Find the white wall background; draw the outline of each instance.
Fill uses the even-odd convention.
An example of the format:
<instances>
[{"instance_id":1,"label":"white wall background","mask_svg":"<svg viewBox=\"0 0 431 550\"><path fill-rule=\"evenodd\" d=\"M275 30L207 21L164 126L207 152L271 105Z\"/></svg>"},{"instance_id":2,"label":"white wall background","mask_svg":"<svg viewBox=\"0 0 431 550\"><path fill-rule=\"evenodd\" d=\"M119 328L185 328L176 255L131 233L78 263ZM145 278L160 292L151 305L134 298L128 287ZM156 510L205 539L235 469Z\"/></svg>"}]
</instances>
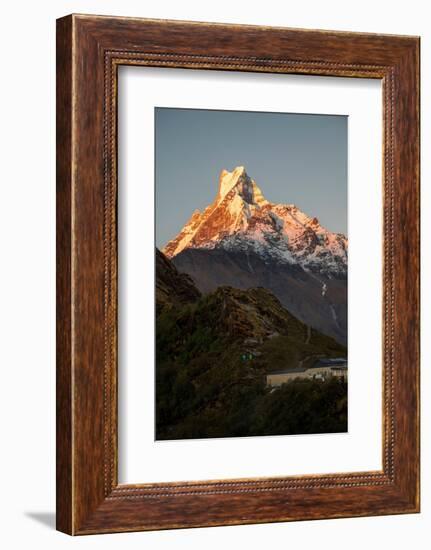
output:
<instances>
[{"instance_id":1,"label":"white wall background","mask_svg":"<svg viewBox=\"0 0 431 550\"><path fill-rule=\"evenodd\" d=\"M305 549L358 549L383 546L396 550L410 547L421 550L430 547L426 535L431 521L430 430L431 395L429 366L431 357L430 338L423 338L422 377L423 396L422 419L423 432L422 513L417 515L203 529L71 538L54 531L55 405L55 140L55 19L71 12L273 25L296 27L422 35L422 234L423 250L422 272L423 303L422 324L424 336L431 330L431 266L430 255L431 215L430 165L426 153L431 150L431 122L429 101L424 101L431 96L431 31L426 1L368 0L351 3L340 0L304 0L292 3L269 0L253 3L249 0L221 0L205 3L198 0L149 0L142 2L135 0L62 0L39 2L16 0L3 4L0 34L2 57L2 73L0 110L1 162L0 235L1 256L0 285L1 382L0 409L1 435L0 538L3 548L33 547L46 549L79 548L167 548L208 549L241 545L252 549L270 545Z\"/></svg>"}]
</instances>

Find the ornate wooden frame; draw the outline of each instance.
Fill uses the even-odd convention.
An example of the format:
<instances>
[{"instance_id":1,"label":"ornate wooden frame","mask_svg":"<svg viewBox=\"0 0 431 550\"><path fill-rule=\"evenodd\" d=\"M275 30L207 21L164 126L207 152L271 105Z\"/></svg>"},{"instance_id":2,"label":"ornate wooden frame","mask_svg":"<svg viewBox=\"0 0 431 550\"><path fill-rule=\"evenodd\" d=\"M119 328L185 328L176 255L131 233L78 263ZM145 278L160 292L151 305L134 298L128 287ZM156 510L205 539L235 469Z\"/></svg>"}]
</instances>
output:
<instances>
[{"instance_id":1,"label":"ornate wooden frame","mask_svg":"<svg viewBox=\"0 0 431 550\"><path fill-rule=\"evenodd\" d=\"M388 514L419 512L419 38L414 37L139 19L73 15L57 20L57 529L70 534L79 534ZM384 122L384 191L383 416L383 471L200 482L119 485L117 478L117 381L116 196L116 114L117 67L125 64L272 73L286 73L375 78L383 81Z\"/></svg>"}]
</instances>

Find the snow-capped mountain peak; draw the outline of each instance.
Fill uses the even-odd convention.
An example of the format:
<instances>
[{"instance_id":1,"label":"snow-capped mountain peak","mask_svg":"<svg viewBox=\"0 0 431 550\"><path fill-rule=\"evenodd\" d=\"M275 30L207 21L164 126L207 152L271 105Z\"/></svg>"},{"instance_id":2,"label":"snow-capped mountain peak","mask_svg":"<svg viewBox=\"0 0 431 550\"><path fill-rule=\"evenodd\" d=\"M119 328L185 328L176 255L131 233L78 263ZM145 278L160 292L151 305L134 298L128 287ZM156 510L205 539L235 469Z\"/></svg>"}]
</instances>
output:
<instances>
[{"instance_id":1,"label":"snow-capped mountain peak","mask_svg":"<svg viewBox=\"0 0 431 550\"><path fill-rule=\"evenodd\" d=\"M241 177L244 181L245 172L245 168L242 166L236 168L231 172L226 171L228 170L223 169L220 174L219 181L219 187L217 199L219 203L226 195L234 187L239 183L238 181Z\"/></svg>"},{"instance_id":2,"label":"snow-capped mountain peak","mask_svg":"<svg viewBox=\"0 0 431 550\"><path fill-rule=\"evenodd\" d=\"M244 166L237 166L231 173L224 169L221 171L219 179L219 188L216 200L218 204L232 191L239 195L245 202L252 205L255 204L261 205L268 202L264 198L261 191L258 187L255 181L250 178L247 173Z\"/></svg>"},{"instance_id":3,"label":"snow-capped mountain peak","mask_svg":"<svg viewBox=\"0 0 431 550\"><path fill-rule=\"evenodd\" d=\"M333 233L324 228L315 217L309 217L293 204L274 204L266 200L261 190L253 179L249 177L244 166L238 166L231 172L222 169L219 178L218 192L214 201L202 212L196 209L179 234L166 245L163 252L171 259L187 248L223 249L229 251L238 251L257 254L265 260L299 265L308 271L323 272L328 275L344 275L347 270L347 239L344 235Z\"/></svg>"}]
</instances>

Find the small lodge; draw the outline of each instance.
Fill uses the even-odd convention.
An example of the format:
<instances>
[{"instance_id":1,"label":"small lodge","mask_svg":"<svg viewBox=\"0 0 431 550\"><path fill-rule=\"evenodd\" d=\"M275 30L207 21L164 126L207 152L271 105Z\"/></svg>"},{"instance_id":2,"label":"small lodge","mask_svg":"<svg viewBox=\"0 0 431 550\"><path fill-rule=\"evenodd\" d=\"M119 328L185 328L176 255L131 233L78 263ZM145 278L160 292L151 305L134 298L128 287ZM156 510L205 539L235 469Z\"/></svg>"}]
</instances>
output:
<instances>
[{"instance_id":1,"label":"small lodge","mask_svg":"<svg viewBox=\"0 0 431 550\"><path fill-rule=\"evenodd\" d=\"M322 358L317 360L311 367L305 368L293 368L269 372L266 376L266 382L267 386L275 388L280 386L285 383L289 382L296 379L307 379L325 381L331 377L335 377L347 381L347 358L342 358L326 359Z\"/></svg>"}]
</instances>

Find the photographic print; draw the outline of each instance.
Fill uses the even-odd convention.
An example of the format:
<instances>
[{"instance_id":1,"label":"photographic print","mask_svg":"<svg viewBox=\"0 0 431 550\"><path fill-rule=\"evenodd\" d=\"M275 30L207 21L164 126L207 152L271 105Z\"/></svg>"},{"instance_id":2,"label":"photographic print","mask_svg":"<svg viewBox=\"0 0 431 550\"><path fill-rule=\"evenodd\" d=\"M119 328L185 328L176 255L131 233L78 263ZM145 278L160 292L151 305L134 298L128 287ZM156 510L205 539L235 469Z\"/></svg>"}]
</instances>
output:
<instances>
[{"instance_id":1,"label":"photographic print","mask_svg":"<svg viewBox=\"0 0 431 550\"><path fill-rule=\"evenodd\" d=\"M156 362L156 440L308 434L346 432L348 411L347 298L348 246L347 221L347 116L166 108L155 108Z\"/></svg>"}]
</instances>

